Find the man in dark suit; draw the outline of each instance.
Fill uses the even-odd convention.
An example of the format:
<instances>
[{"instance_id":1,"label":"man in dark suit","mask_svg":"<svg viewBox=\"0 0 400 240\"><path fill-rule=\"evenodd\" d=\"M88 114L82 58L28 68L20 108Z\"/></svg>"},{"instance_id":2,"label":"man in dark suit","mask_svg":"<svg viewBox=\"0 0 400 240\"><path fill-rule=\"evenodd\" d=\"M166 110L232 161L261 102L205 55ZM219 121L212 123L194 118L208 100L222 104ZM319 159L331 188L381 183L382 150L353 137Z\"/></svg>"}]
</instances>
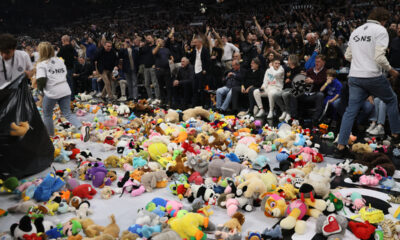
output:
<instances>
[{"instance_id":1,"label":"man in dark suit","mask_svg":"<svg viewBox=\"0 0 400 240\"><path fill-rule=\"evenodd\" d=\"M132 46L131 41L130 39L126 39L124 43L124 48L120 50L120 55L119 55L123 62L122 69L125 75L128 86L129 99L132 100L137 101L139 97L138 94L138 83L137 76L139 59L139 55L138 50L137 50Z\"/></svg>"},{"instance_id":2,"label":"man in dark suit","mask_svg":"<svg viewBox=\"0 0 400 240\"><path fill-rule=\"evenodd\" d=\"M203 47L203 42L200 36L192 40L191 45L195 47L189 50L189 46L185 46L187 55L191 63L194 67L195 76L193 84L193 106L203 106L205 103L204 99L206 99L204 89L207 84L207 73L209 69L210 63L210 54L209 50Z\"/></svg>"},{"instance_id":3,"label":"man in dark suit","mask_svg":"<svg viewBox=\"0 0 400 240\"><path fill-rule=\"evenodd\" d=\"M91 80L89 80L89 75L91 74L92 70L92 69L91 65L87 62L83 56L80 56L77 63L75 63L74 68L74 73L72 74L75 85L76 83L78 93L84 93L89 94L91 91Z\"/></svg>"},{"instance_id":4,"label":"man in dark suit","mask_svg":"<svg viewBox=\"0 0 400 240\"><path fill-rule=\"evenodd\" d=\"M193 65L191 65L188 58L184 57L182 57L180 65L181 65L178 69L177 73L177 77L173 82L173 99L178 106L180 108L185 109L191 106L192 89L192 84L194 80L195 77ZM183 98L182 100L182 96L183 94Z\"/></svg>"}]
</instances>

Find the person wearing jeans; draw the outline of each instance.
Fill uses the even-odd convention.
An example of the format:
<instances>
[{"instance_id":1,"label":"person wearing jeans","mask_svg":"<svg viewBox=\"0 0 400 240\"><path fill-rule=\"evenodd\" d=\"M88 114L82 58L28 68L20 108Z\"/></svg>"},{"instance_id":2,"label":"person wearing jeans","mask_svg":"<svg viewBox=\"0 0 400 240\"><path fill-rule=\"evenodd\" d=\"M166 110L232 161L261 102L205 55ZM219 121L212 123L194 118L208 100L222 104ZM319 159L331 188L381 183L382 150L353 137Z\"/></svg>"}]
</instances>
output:
<instances>
[{"instance_id":1,"label":"person wearing jeans","mask_svg":"<svg viewBox=\"0 0 400 240\"><path fill-rule=\"evenodd\" d=\"M400 141L399 132L400 134L400 120L397 97L392 88L387 78L383 75L382 70L387 71L393 78L397 78L399 74L396 70L391 67L385 55L389 41L389 37L386 29L384 25L390 17L390 13L385 9L377 7L373 9L368 17L367 22L353 31L350 37L349 45L346 51L345 56L346 60L351 62L349 77L349 104L343 117L340 129L338 145L334 155L335 158L343 158L347 156L349 151L346 147L355 118L364 100L370 95L377 97L387 104L387 111L392 135L391 144L398 144ZM369 41L361 41L360 36L369 36Z\"/></svg>"},{"instance_id":2,"label":"person wearing jeans","mask_svg":"<svg viewBox=\"0 0 400 240\"><path fill-rule=\"evenodd\" d=\"M139 97L138 94L138 81L137 77L139 58L139 54L138 52L131 43L131 41L129 38L125 40L124 44L124 48L120 50L120 59L122 59L122 69L124 73L128 87L128 99L132 99L135 101L137 101Z\"/></svg>"},{"instance_id":3,"label":"person wearing jeans","mask_svg":"<svg viewBox=\"0 0 400 240\"><path fill-rule=\"evenodd\" d=\"M78 129L81 128L82 134L82 140L87 141L89 140L89 130L87 126L82 128L82 124L72 112L71 114L70 103L70 99L71 91L66 78L67 70L63 60L54 56L54 50L49 42L41 42L38 47L40 57L37 66L36 74L37 82L45 82L44 86L41 85L39 91L43 88L44 96L42 105L43 109L43 120L50 136L54 136L54 132L53 111L56 104L58 104L64 117L74 126Z\"/></svg>"},{"instance_id":4,"label":"person wearing jeans","mask_svg":"<svg viewBox=\"0 0 400 240\"><path fill-rule=\"evenodd\" d=\"M374 99L374 104L375 110L372 115L370 119L371 123L370 127L366 130L366 132L372 135L385 135L384 126L386 118L387 109L386 105L382 100L377 97L375 98Z\"/></svg>"},{"instance_id":5,"label":"person wearing jeans","mask_svg":"<svg viewBox=\"0 0 400 240\"><path fill-rule=\"evenodd\" d=\"M96 57L96 67L97 71L101 74L101 77L104 83L104 87L101 95L104 101L107 93L108 96L109 101L110 100L114 100L114 97L112 91L112 72L114 68L118 64L118 60L116 51L112 48L112 42L108 41L107 40L102 49L101 49Z\"/></svg>"},{"instance_id":6,"label":"person wearing jeans","mask_svg":"<svg viewBox=\"0 0 400 240\"><path fill-rule=\"evenodd\" d=\"M231 99L232 93L232 89L236 87L240 87L241 83L243 82L242 78L244 77L241 71L240 67L240 63L236 60L235 59L232 63L232 70L228 72L225 78L226 83L224 87L218 88L216 92L216 106L217 110L224 111L228 109ZM225 97L225 100L222 99Z\"/></svg>"},{"instance_id":7,"label":"person wearing jeans","mask_svg":"<svg viewBox=\"0 0 400 240\"><path fill-rule=\"evenodd\" d=\"M144 78L145 86L149 101L153 101L154 100L152 92L152 87L154 87L155 91L155 101L156 103L160 102L160 89L157 78L155 68L155 59L153 53L153 51L155 47L154 43L154 39L151 35L147 35L146 38L146 42L139 50L140 62L145 65L144 66Z\"/></svg>"}]
</instances>

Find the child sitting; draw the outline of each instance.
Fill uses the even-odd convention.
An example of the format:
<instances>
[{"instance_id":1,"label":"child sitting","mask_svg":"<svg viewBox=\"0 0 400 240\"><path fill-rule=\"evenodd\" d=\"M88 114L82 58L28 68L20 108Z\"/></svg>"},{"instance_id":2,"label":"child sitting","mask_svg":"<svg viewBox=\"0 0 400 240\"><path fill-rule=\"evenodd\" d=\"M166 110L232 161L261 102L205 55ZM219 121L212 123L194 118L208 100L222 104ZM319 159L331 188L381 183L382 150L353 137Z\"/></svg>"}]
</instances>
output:
<instances>
[{"instance_id":1,"label":"child sitting","mask_svg":"<svg viewBox=\"0 0 400 240\"><path fill-rule=\"evenodd\" d=\"M330 69L328 70L327 71L327 80L323 86L321 87L320 91L325 93L324 106L329 107L325 105L330 105L332 110L331 111L331 116L335 116L337 111L338 110L333 107L337 105L333 104L336 100L337 101L340 95L342 87L342 83L337 79L337 74L335 70L334 69Z\"/></svg>"}]
</instances>

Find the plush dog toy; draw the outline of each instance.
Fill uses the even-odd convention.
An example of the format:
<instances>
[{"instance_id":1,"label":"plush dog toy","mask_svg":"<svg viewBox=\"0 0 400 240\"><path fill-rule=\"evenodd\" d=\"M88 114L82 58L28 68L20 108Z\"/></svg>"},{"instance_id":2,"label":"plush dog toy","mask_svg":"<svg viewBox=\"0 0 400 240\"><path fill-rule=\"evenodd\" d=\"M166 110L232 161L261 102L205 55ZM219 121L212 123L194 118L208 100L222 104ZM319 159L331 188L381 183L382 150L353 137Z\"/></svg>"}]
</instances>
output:
<instances>
[{"instance_id":1,"label":"plush dog toy","mask_svg":"<svg viewBox=\"0 0 400 240\"><path fill-rule=\"evenodd\" d=\"M93 197L97 192L90 184L83 184L73 189L72 194L81 198L85 198L92 199Z\"/></svg>"},{"instance_id":2,"label":"plush dog toy","mask_svg":"<svg viewBox=\"0 0 400 240\"><path fill-rule=\"evenodd\" d=\"M222 225L217 226L217 229L214 234L217 239L233 240L237 239L241 239L241 236L242 226L245 220L244 215L238 212L236 212L229 221Z\"/></svg>"}]
</instances>

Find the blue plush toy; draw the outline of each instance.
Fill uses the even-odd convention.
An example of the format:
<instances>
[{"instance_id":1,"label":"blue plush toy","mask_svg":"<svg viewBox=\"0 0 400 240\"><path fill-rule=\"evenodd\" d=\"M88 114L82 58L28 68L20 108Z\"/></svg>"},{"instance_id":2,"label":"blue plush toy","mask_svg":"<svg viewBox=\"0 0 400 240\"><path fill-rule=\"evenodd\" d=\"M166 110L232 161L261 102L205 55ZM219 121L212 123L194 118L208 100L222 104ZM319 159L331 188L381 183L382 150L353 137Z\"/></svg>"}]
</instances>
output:
<instances>
[{"instance_id":1,"label":"blue plush toy","mask_svg":"<svg viewBox=\"0 0 400 240\"><path fill-rule=\"evenodd\" d=\"M58 191L64 186L65 182L59 177L52 173L49 173L44 179L42 183L37 187L34 193L33 198L39 202L41 202L48 201L50 197L51 197L53 193Z\"/></svg>"},{"instance_id":2,"label":"blue plush toy","mask_svg":"<svg viewBox=\"0 0 400 240\"><path fill-rule=\"evenodd\" d=\"M161 230L161 225L149 226L146 225L142 227L142 231L143 237L148 238L150 238L152 234L157 232L161 232L162 228Z\"/></svg>"},{"instance_id":3,"label":"blue plush toy","mask_svg":"<svg viewBox=\"0 0 400 240\"><path fill-rule=\"evenodd\" d=\"M296 139L294 143L293 142L294 146L305 146L306 140L303 134L296 134Z\"/></svg>"},{"instance_id":4,"label":"blue plush toy","mask_svg":"<svg viewBox=\"0 0 400 240\"><path fill-rule=\"evenodd\" d=\"M281 152L276 155L276 159L279 163L280 162L287 160L289 156L289 154L285 152Z\"/></svg>"},{"instance_id":5,"label":"blue plush toy","mask_svg":"<svg viewBox=\"0 0 400 240\"><path fill-rule=\"evenodd\" d=\"M140 168L146 165L147 163L148 162L141 157L134 157L132 161L132 165L134 169Z\"/></svg>"},{"instance_id":6,"label":"blue plush toy","mask_svg":"<svg viewBox=\"0 0 400 240\"><path fill-rule=\"evenodd\" d=\"M240 163L241 162L237 155L234 153L228 153L230 154L226 154L225 157L229 158L229 160L233 161L231 162L236 162Z\"/></svg>"},{"instance_id":7,"label":"blue plush toy","mask_svg":"<svg viewBox=\"0 0 400 240\"><path fill-rule=\"evenodd\" d=\"M131 226L128 228L128 232L129 231L138 235L140 236L138 237L143 237L142 228L142 226L138 224L135 224Z\"/></svg>"},{"instance_id":8,"label":"blue plush toy","mask_svg":"<svg viewBox=\"0 0 400 240\"><path fill-rule=\"evenodd\" d=\"M65 162L70 161L70 160L69 156L72 155L72 151L67 151L61 148L60 154L53 160L56 162Z\"/></svg>"},{"instance_id":9,"label":"blue plush toy","mask_svg":"<svg viewBox=\"0 0 400 240\"><path fill-rule=\"evenodd\" d=\"M167 207L166 206L168 201L162 198L154 198L150 201L153 203L157 206Z\"/></svg>"},{"instance_id":10,"label":"blue plush toy","mask_svg":"<svg viewBox=\"0 0 400 240\"><path fill-rule=\"evenodd\" d=\"M397 183L396 182L391 176L387 177L383 177L381 181L380 182L381 188L387 189L389 190L393 188L397 187Z\"/></svg>"},{"instance_id":11,"label":"blue plush toy","mask_svg":"<svg viewBox=\"0 0 400 240\"><path fill-rule=\"evenodd\" d=\"M255 160L252 165L254 170L260 170L264 168L268 163L269 162L270 162L269 158L263 155L259 155Z\"/></svg>"}]
</instances>

